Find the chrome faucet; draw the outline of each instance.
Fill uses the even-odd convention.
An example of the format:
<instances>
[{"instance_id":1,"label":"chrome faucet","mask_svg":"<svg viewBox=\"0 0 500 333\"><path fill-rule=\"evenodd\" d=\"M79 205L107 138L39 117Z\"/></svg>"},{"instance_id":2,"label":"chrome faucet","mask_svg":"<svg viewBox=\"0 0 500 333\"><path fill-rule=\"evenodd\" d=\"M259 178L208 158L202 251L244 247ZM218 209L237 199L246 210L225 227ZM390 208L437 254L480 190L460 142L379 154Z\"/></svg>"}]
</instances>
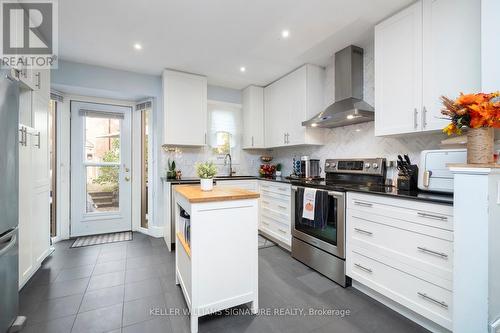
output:
<instances>
[{"instance_id":1,"label":"chrome faucet","mask_svg":"<svg viewBox=\"0 0 500 333\"><path fill-rule=\"evenodd\" d=\"M229 177L232 177L233 176L232 163L232 158L230 154L229 153L225 155L224 160L224 165L227 165L227 160L229 157Z\"/></svg>"}]
</instances>

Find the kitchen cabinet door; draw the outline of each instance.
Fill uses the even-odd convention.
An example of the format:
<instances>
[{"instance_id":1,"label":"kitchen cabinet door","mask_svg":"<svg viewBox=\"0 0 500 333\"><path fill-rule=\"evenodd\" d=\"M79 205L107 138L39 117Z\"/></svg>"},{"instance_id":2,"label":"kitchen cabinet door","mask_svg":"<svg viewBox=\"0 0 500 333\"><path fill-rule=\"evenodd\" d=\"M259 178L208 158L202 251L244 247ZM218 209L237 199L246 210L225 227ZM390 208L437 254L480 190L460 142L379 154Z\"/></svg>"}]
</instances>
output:
<instances>
[{"instance_id":1,"label":"kitchen cabinet door","mask_svg":"<svg viewBox=\"0 0 500 333\"><path fill-rule=\"evenodd\" d=\"M164 107L165 123L165 144L169 145L188 146L203 146L206 144L207 124L207 79L203 76L178 72L169 70L165 70L163 74Z\"/></svg>"},{"instance_id":2,"label":"kitchen cabinet door","mask_svg":"<svg viewBox=\"0 0 500 333\"><path fill-rule=\"evenodd\" d=\"M282 92L285 96L283 99L283 110L285 111L284 120L286 123L286 145L299 145L305 143L306 128L301 123L306 120L306 100L307 70L305 65L299 69L291 73L282 79Z\"/></svg>"},{"instance_id":3,"label":"kitchen cabinet door","mask_svg":"<svg viewBox=\"0 0 500 333\"><path fill-rule=\"evenodd\" d=\"M448 122L441 114L442 105L440 99L442 95L454 98L460 93L478 92L481 88L480 63L480 1L430 0L423 0L423 100L422 113L422 131L441 130Z\"/></svg>"},{"instance_id":4,"label":"kitchen cabinet door","mask_svg":"<svg viewBox=\"0 0 500 333\"><path fill-rule=\"evenodd\" d=\"M379 24L375 28L375 136L409 133L419 131L421 127L420 114L422 106L422 3L418 2Z\"/></svg>"},{"instance_id":5,"label":"kitchen cabinet door","mask_svg":"<svg viewBox=\"0 0 500 333\"><path fill-rule=\"evenodd\" d=\"M250 86L243 90L243 149L260 148L265 148L264 135L264 88L255 86Z\"/></svg>"},{"instance_id":6,"label":"kitchen cabinet door","mask_svg":"<svg viewBox=\"0 0 500 333\"><path fill-rule=\"evenodd\" d=\"M286 142L285 138L285 134L287 126L287 120L284 111L283 93L281 87L281 82L278 81L264 88L265 116L265 143L266 147L277 147L284 146Z\"/></svg>"}]
</instances>

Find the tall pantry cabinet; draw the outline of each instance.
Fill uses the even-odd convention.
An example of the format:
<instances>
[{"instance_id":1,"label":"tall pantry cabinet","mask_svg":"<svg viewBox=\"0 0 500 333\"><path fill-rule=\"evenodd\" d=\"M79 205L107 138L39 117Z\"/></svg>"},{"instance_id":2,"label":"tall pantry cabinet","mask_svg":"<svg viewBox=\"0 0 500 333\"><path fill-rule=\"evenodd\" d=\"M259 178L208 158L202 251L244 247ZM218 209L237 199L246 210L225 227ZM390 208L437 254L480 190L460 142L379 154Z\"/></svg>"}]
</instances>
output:
<instances>
[{"instance_id":1,"label":"tall pantry cabinet","mask_svg":"<svg viewBox=\"0 0 500 333\"><path fill-rule=\"evenodd\" d=\"M38 269L50 250L50 183L48 123L50 92L50 69L33 69L29 71L24 70L20 72L21 89L20 93L19 156L19 289L23 286Z\"/></svg>"}]
</instances>

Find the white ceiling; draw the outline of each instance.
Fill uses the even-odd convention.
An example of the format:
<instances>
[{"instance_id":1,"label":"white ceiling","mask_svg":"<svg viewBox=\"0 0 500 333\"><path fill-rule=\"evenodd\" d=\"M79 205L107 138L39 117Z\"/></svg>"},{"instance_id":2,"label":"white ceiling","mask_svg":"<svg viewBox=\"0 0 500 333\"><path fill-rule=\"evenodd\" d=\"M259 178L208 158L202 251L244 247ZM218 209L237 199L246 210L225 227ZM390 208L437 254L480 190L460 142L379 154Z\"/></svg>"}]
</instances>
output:
<instances>
[{"instance_id":1,"label":"white ceiling","mask_svg":"<svg viewBox=\"0 0 500 333\"><path fill-rule=\"evenodd\" d=\"M210 84L240 89L250 84L266 85L306 62L326 66L332 53L352 43L362 46L373 38L373 25L414 1L411 0L94 0L59 0L59 57L66 60L138 72L158 75L164 67L206 75ZM290 30L290 37L285 40L280 39L283 28ZM141 43L144 50L136 51L132 45L137 42ZM241 65L246 67L246 73L239 72Z\"/></svg>"}]
</instances>

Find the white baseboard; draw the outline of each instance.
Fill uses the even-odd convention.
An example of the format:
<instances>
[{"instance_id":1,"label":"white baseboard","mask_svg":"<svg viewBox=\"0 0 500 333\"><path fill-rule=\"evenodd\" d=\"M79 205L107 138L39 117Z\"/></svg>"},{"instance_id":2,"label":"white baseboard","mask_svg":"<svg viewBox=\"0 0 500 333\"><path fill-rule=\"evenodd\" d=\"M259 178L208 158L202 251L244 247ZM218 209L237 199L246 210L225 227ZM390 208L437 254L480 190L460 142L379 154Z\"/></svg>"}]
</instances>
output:
<instances>
[{"instance_id":1,"label":"white baseboard","mask_svg":"<svg viewBox=\"0 0 500 333\"><path fill-rule=\"evenodd\" d=\"M407 308L387 297L356 281L352 279L352 287L357 289L393 310L397 312L432 332L439 333L450 333L452 332L443 327L431 321L417 313Z\"/></svg>"}]
</instances>

